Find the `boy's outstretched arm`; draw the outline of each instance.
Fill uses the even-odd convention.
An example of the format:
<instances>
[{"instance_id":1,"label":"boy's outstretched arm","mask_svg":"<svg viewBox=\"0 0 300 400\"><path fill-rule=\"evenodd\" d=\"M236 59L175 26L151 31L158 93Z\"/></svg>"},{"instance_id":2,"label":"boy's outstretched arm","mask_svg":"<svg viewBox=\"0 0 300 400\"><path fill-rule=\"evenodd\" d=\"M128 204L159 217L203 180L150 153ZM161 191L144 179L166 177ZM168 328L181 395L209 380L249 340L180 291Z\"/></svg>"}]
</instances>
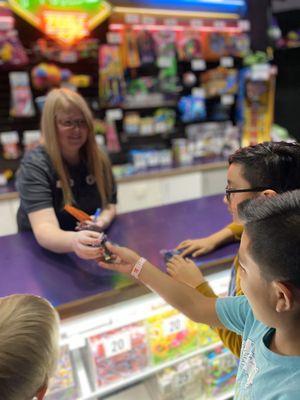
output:
<instances>
[{"instance_id":1,"label":"boy's outstretched arm","mask_svg":"<svg viewBox=\"0 0 300 400\"><path fill-rule=\"evenodd\" d=\"M157 293L166 300L165 301L180 311L193 321L206 324L213 326L223 327L216 313L216 299L204 296L196 290L176 281L147 261L146 260L139 275L139 280L153 291ZM107 243L107 248L111 251L116 258L113 262L107 263L99 260L99 265L105 268L110 269L127 274L131 274L132 269L140 258L138 254L127 248L115 246Z\"/></svg>"}]
</instances>

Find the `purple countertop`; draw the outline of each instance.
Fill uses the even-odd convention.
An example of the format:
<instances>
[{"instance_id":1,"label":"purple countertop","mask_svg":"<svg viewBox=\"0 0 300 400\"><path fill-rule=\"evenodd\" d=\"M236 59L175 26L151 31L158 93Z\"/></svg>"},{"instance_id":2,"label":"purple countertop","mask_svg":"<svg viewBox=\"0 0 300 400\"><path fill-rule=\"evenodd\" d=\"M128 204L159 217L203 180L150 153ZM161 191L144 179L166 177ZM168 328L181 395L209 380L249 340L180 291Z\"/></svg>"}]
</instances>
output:
<instances>
[{"instance_id":1,"label":"purple countertop","mask_svg":"<svg viewBox=\"0 0 300 400\"><path fill-rule=\"evenodd\" d=\"M100 269L95 262L81 260L73 254L58 255L43 249L37 244L33 235L28 233L0 237L1 257L1 269L0 296L4 296L14 293L31 293L45 297L60 310L68 309L71 315L73 306L78 308L76 312L80 312L80 304L95 303L92 308L103 306L120 300L126 291L128 297L135 292L138 285L129 278L114 272ZM198 199L119 215L108 231L109 240L133 249L153 263L163 269L164 265L163 259L160 253L160 249L171 249L184 239L206 236L221 228L230 222L231 218L222 201L222 196L218 195ZM233 244L222 247L209 255L201 257L203 264L221 262L226 259L232 258L237 250L237 245Z\"/></svg>"}]
</instances>

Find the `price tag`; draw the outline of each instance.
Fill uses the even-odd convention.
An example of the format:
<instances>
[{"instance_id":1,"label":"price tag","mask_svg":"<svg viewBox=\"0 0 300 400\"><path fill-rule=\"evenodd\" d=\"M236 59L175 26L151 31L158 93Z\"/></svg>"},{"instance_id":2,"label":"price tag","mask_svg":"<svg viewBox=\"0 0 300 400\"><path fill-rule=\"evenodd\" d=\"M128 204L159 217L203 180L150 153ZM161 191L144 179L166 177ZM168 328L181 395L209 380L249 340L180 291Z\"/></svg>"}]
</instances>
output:
<instances>
[{"instance_id":1,"label":"price tag","mask_svg":"<svg viewBox=\"0 0 300 400\"><path fill-rule=\"evenodd\" d=\"M104 349L105 357L108 358L130 351L132 347L131 341L130 334L126 332L118 334L114 335L113 335L109 338L104 339L103 344Z\"/></svg>"},{"instance_id":2,"label":"price tag","mask_svg":"<svg viewBox=\"0 0 300 400\"><path fill-rule=\"evenodd\" d=\"M226 25L225 21L221 20L217 20L215 21L214 21L213 25L215 26L213 27L220 28L224 28Z\"/></svg>"},{"instance_id":3,"label":"price tag","mask_svg":"<svg viewBox=\"0 0 300 400\"><path fill-rule=\"evenodd\" d=\"M221 57L220 61L220 65L223 67L228 68L230 68L234 66L234 61L232 57Z\"/></svg>"},{"instance_id":4,"label":"price tag","mask_svg":"<svg viewBox=\"0 0 300 400\"><path fill-rule=\"evenodd\" d=\"M125 14L125 22L131 24L136 24L140 22L140 18L138 14Z\"/></svg>"},{"instance_id":5,"label":"price tag","mask_svg":"<svg viewBox=\"0 0 300 400\"><path fill-rule=\"evenodd\" d=\"M155 25L156 23L156 19L154 17L150 16L143 16L142 19L143 24L150 25Z\"/></svg>"},{"instance_id":6,"label":"price tag","mask_svg":"<svg viewBox=\"0 0 300 400\"><path fill-rule=\"evenodd\" d=\"M251 28L250 21L248 20L242 20L238 21L238 26L241 30L246 31L250 31L250 26Z\"/></svg>"},{"instance_id":7,"label":"price tag","mask_svg":"<svg viewBox=\"0 0 300 400\"><path fill-rule=\"evenodd\" d=\"M172 334L175 334L184 330L185 330L186 326L186 320L184 316L182 315L176 315L171 317L164 320L163 323L163 331L165 336L168 336Z\"/></svg>"},{"instance_id":8,"label":"price tag","mask_svg":"<svg viewBox=\"0 0 300 400\"><path fill-rule=\"evenodd\" d=\"M168 68L172 66L173 58L169 57L159 57L157 60L157 64L159 68Z\"/></svg>"},{"instance_id":9,"label":"price tag","mask_svg":"<svg viewBox=\"0 0 300 400\"><path fill-rule=\"evenodd\" d=\"M191 60L191 69L194 71L201 71L206 70L206 61L202 59L195 59Z\"/></svg>"},{"instance_id":10,"label":"price tag","mask_svg":"<svg viewBox=\"0 0 300 400\"><path fill-rule=\"evenodd\" d=\"M192 89L192 96L195 97L201 98L205 98L205 96L206 94L204 89L202 88L197 88L197 87Z\"/></svg>"},{"instance_id":11,"label":"price tag","mask_svg":"<svg viewBox=\"0 0 300 400\"><path fill-rule=\"evenodd\" d=\"M234 96L229 94L226 94L221 96L221 104L226 105L232 105L234 102Z\"/></svg>"},{"instance_id":12,"label":"price tag","mask_svg":"<svg viewBox=\"0 0 300 400\"><path fill-rule=\"evenodd\" d=\"M122 40L120 33L116 32L108 32L107 35L107 40L108 44L120 44Z\"/></svg>"},{"instance_id":13,"label":"price tag","mask_svg":"<svg viewBox=\"0 0 300 400\"><path fill-rule=\"evenodd\" d=\"M270 75L271 71L269 64L260 64L252 66L251 71L251 79L254 80L261 80L265 81L269 80Z\"/></svg>"},{"instance_id":14,"label":"price tag","mask_svg":"<svg viewBox=\"0 0 300 400\"><path fill-rule=\"evenodd\" d=\"M203 21L200 19L192 19L190 22L190 26L191 26L195 28L202 27L203 25Z\"/></svg>"},{"instance_id":15,"label":"price tag","mask_svg":"<svg viewBox=\"0 0 300 400\"><path fill-rule=\"evenodd\" d=\"M123 113L122 109L118 108L114 109L110 109L106 111L106 119L112 121L117 120L121 120L123 117Z\"/></svg>"},{"instance_id":16,"label":"price tag","mask_svg":"<svg viewBox=\"0 0 300 400\"><path fill-rule=\"evenodd\" d=\"M178 24L178 20L175 18L167 18L164 20L164 24L168 26L176 26Z\"/></svg>"},{"instance_id":17,"label":"price tag","mask_svg":"<svg viewBox=\"0 0 300 400\"><path fill-rule=\"evenodd\" d=\"M85 345L85 338L83 336L77 335L73 335L68 342L69 344L69 349L72 350L73 350L84 347Z\"/></svg>"}]
</instances>

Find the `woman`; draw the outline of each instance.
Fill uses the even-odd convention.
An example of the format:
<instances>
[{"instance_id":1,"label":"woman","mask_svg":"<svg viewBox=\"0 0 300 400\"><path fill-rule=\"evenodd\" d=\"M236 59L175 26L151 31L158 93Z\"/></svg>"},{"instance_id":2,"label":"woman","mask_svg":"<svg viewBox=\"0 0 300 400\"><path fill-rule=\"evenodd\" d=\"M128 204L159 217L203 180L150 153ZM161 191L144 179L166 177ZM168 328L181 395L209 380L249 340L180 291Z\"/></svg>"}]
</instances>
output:
<instances>
[{"instance_id":1,"label":"woman","mask_svg":"<svg viewBox=\"0 0 300 400\"><path fill-rule=\"evenodd\" d=\"M95 222L103 229L109 226L116 214L116 189L109 160L105 154L98 149L95 139L92 114L85 100L77 93L67 89L54 89L48 94L43 110L41 122L42 144L26 155L22 161L17 176L17 188L20 194L21 201L17 217L19 231L32 230L38 242L42 247L57 253L74 252L80 257L86 259L98 258L100 250L94 247L99 239L100 233L84 230L79 232L73 231L76 227L76 220L63 209L66 204L71 204L92 216L101 207L102 212Z\"/></svg>"}]
</instances>

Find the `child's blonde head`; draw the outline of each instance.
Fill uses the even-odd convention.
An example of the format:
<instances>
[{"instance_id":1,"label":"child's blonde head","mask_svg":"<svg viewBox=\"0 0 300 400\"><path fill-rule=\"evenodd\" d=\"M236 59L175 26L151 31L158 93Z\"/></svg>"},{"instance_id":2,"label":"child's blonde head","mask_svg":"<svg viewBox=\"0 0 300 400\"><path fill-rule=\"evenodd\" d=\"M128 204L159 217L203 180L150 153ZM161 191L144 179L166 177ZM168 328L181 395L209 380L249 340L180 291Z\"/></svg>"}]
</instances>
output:
<instances>
[{"instance_id":1,"label":"child's blonde head","mask_svg":"<svg viewBox=\"0 0 300 400\"><path fill-rule=\"evenodd\" d=\"M49 379L55 370L58 356L59 347L58 343L59 339L59 321L57 313L50 303L44 299L33 295L12 295L0 299L0 398L7 400L17 400L32 399L40 389L47 385Z\"/></svg>"}]
</instances>

